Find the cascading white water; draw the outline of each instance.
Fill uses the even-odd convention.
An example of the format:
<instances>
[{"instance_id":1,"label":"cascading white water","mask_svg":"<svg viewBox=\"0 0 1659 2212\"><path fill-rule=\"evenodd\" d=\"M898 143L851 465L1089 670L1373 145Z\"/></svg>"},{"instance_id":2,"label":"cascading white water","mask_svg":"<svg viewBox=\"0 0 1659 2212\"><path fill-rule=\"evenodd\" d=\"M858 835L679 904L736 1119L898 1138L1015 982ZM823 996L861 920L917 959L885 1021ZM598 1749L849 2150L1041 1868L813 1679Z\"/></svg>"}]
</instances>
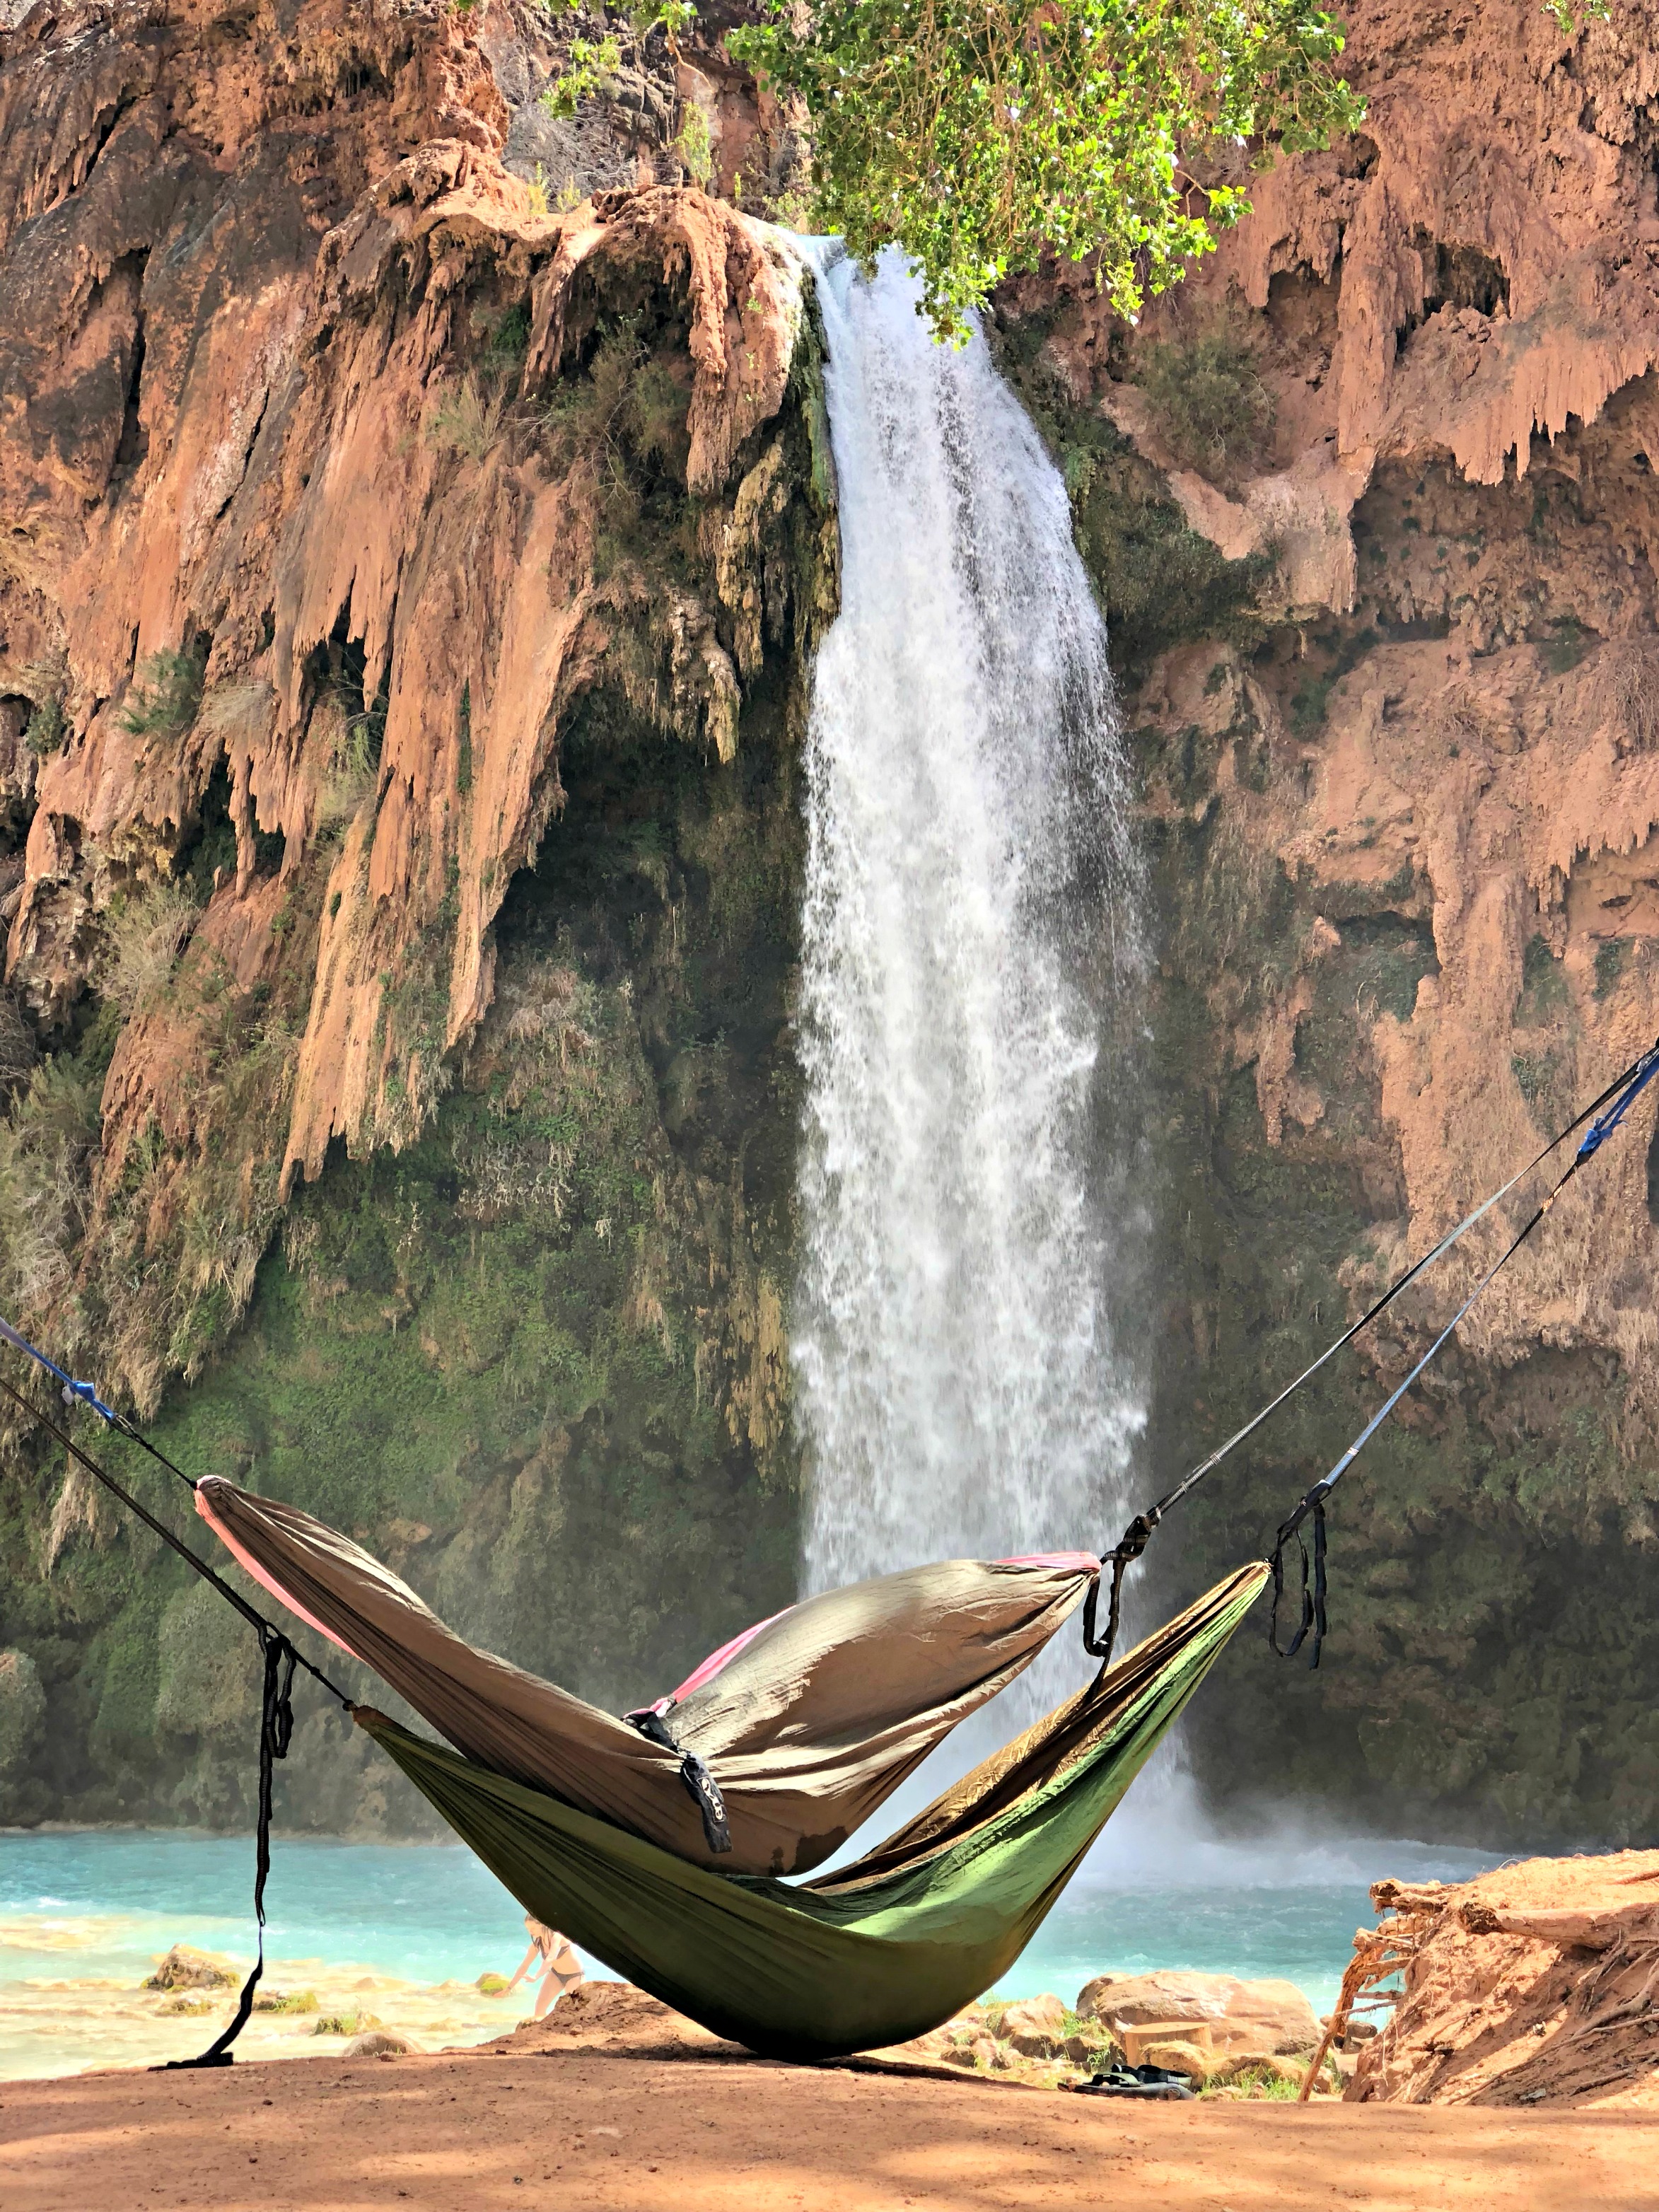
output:
<instances>
[{"instance_id":1,"label":"cascading white water","mask_svg":"<svg viewBox=\"0 0 1659 2212\"><path fill-rule=\"evenodd\" d=\"M1111 1289L1134 1233L1101 1187L1102 1038L1114 1012L1139 996L1138 878L1103 626L1073 542L1065 486L977 332L960 350L934 342L903 265L890 254L869 283L828 244L817 255L843 555L842 612L818 653L806 759L808 834L799 1030L807 1091L799 1191L804 1241L793 1349L810 1488L804 1564L812 1589L930 1558L1093 1547L1115 1533L1128 1449L1144 1417L1139 1380L1108 1325Z\"/></svg>"}]
</instances>

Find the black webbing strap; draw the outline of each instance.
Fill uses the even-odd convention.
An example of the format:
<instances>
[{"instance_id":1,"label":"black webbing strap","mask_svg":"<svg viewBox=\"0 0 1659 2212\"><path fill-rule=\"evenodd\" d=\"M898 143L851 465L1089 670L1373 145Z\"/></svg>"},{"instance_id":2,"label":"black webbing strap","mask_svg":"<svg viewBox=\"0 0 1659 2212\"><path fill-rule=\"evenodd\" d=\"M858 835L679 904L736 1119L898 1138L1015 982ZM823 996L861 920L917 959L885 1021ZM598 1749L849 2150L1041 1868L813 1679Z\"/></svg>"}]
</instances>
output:
<instances>
[{"instance_id":1,"label":"black webbing strap","mask_svg":"<svg viewBox=\"0 0 1659 2212\"><path fill-rule=\"evenodd\" d=\"M1288 1520L1280 1527L1271 1559L1272 1593L1268 1638L1274 1653L1284 1659L1296 1656L1312 1631L1310 1668L1317 1669L1327 1628L1327 1544L1324 1501L1329 1487L1328 1480L1315 1486L1299 1503ZM1300 1622L1288 1646L1281 1650L1279 1641L1279 1612L1284 1588L1283 1556L1285 1547L1293 1535L1297 1542L1300 1558L1302 1607ZM1310 1516L1314 1527L1311 1586L1308 1548L1300 1534L1301 1522Z\"/></svg>"},{"instance_id":2,"label":"black webbing strap","mask_svg":"<svg viewBox=\"0 0 1659 2212\"><path fill-rule=\"evenodd\" d=\"M270 1848L275 1762L286 1757L293 1733L292 1682L299 1655L280 1631L261 1625L258 1632L264 1663L260 1732L254 1905L258 1929L258 1956L240 1992L237 2009L230 2023L208 2049L194 2058L173 2061L150 2070L188 2070L233 2064L233 2045L248 2021L264 1969L264 1892L270 1863Z\"/></svg>"},{"instance_id":3,"label":"black webbing strap","mask_svg":"<svg viewBox=\"0 0 1659 2212\"><path fill-rule=\"evenodd\" d=\"M295 1648L284 1634L76 1443L50 1414L0 1376L0 1392L59 1443L70 1459L85 1469L230 1604L256 1632L263 1658L254 1904L258 1929L257 1960L242 1989L234 2018L209 2049L195 2059L170 2062L166 2070L213 2067L234 2063L233 2045L249 2019L264 1965L264 1891L269 1872L275 1762L287 1756L294 1725L291 1692L295 1668L301 1666L349 1712L354 1706L343 1690ZM115 1425L142 1444L144 1441L118 1419ZM173 1464L146 1443L152 1455L171 1468ZM15 1333L7 1328L4 1340L18 1344Z\"/></svg>"},{"instance_id":4,"label":"black webbing strap","mask_svg":"<svg viewBox=\"0 0 1659 2212\"><path fill-rule=\"evenodd\" d=\"M1111 1564L1109 1626L1103 1642L1096 1638L1098 1583L1091 1591L1084 1613L1085 1644L1089 1655L1109 1662L1120 1620L1121 1587L1127 1566L1144 1553L1148 1540L1166 1514L1375 1320L1406 1290L1587 1121L1593 1123L1569 1165L1538 1209L1426 1355L1322 1484L1315 1486L1279 1531L1273 1561L1275 1617L1282 1582L1282 1549L1306 1516L1314 1517L1314 1595L1308 1591L1307 1563L1304 1558L1304 1621L1283 1656L1293 1656L1311 1629L1315 1641L1310 1664L1316 1667L1324 1632L1325 1547L1323 1496L1464 1316L1480 1291L1529 1235L1577 1170L1621 1124L1643 1090L1659 1074L1658 1038L1549 1139L1528 1162L1401 1273L1368 1309L1255 1415L1202 1460L1160 1499L1135 1516L1103 1564ZM1275 1627L1269 1633L1278 1650Z\"/></svg>"},{"instance_id":5,"label":"black webbing strap","mask_svg":"<svg viewBox=\"0 0 1659 2212\"><path fill-rule=\"evenodd\" d=\"M680 1756L680 1779L699 1808L707 1848L715 1855L728 1853L732 1848L728 1819L720 1790L707 1765L696 1753L684 1751L675 1738L663 1715L652 1707L627 1713L623 1717L644 1736Z\"/></svg>"},{"instance_id":6,"label":"black webbing strap","mask_svg":"<svg viewBox=\"0 0 1659 2212\"><path fill-rule=\"evenodd\" d=\"M1127 1565L1140 1557L1161 1516L1160 1508L1155 1506L1134 1517L1114 1549L1102 1563L1102 1572L1110 1565L1109 1623L1103 1641L1097 1638L1097 1608L1101 1577L1095 1577L1085 1600L1083 1625L1085 1649L1089 1655L1109 1662L1120 1626L1121 1587Z\"/></svg>"}]
</instances>

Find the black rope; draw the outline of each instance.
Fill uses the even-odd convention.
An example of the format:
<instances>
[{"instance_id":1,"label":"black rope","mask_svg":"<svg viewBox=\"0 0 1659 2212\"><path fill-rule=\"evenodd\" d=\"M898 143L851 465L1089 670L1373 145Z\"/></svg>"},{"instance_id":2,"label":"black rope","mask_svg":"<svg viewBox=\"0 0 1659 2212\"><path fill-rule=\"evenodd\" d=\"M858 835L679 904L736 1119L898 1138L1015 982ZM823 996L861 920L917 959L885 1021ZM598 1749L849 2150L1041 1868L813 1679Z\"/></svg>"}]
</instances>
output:
<instances>
[{"instance_id":1,"label":"black rope","mask_svg":"<svg viewBox=\"0 0 1659 2212\"><path fill-rule=\"evenodd\" d=\"M1577 1171L1620 1127L1642 1091L1659 1073L1659 1039L1656 1039L1521 1169L1400 1275L1375 1302L1271 1401L1192 1469L1165 1495L1135 1516L1114 1548L1103 1557L1102 1571L1111 1569L1108 1632L1103 1640L1097 1639L1098 1580L1091 1589L1084 1613L1084 1641L1089 1655L1109 1662L1120 1620L1121 1585L1127 1566L1140 1557L1164 1516L1262 1425L1340 1352L1375 1321L1398 1297L1588 1121L1593 1124L1555 1186L1432 1346L1328 1476L1307 1493L1279 1533L1273 1560L1274 1598L1270 1638L1277 1652L1277 1608L1282 1591L1282 1552L1305 1517L1314 1520L1313 1586L1310 1587L1306 1552L1303 1555L1304 1620L1284 1656L1294 1656L1311 1632L1314 1638L1310 1664L1316 1668L1325 1632L1325 1538L1323 1497L1456 1327L1491 1279L1523 1243Z\"/></svg>"}]
</instances>

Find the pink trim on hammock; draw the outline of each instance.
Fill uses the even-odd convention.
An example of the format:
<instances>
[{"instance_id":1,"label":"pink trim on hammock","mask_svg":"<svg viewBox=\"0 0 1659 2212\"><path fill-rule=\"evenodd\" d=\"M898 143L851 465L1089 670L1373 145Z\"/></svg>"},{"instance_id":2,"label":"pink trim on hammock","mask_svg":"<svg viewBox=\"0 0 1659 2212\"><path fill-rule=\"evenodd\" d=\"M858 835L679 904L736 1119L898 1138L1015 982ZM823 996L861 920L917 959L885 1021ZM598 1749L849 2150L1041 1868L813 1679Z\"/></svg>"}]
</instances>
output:
<instances>
[{"instance_id":1,"label":"pink trim on hammock","mask_svg":"<svg viewBox=\"0 0 1659 2212\"><path fill-rule=\"evenodd\" d=\"M784 1614L781 1612L749 1628L711 1654L672 1693L637 1711L665 1716L672 1708L712 1680L765 1629ZM1102 1565L1096 1555L1082 1552L1027 1555L997 1561L1000 1565L1068 1570L1097 1576Z\"/></svg>"},{"instance_id":2,"label":"pink trim on hammock","mask_svg":"<svg viewBox=\"0 0 1659 2212\"><path fill-rule=\"evenodd\" d=\"M793 1608L786 1608L747 1629L715 1650L671 1693L644 1710L661 1716L710 1681L749 1644L786 1612Z\"/></svg>"},{"instance_id":3,"label":"pink trim on hammock","mask_svg":"<svg viewBox=\"0 0 1659 2212\"><path fill-rule=\"evenodd\" d=\"M1101 1571L1101 1561L1094 1555L1083 1551L1047 1554L1023 1555L1000 1559L996 1564L1013 1566L1061 1569L1094 1575Z\"/></svg>"},{"instance_id":4,"label":"pink trim on hammock","mask_svg":"<svg viewBox=\"0 0 1659 2212\"><path fill-rule=\"evenodd\" d=\"M327 1627L287 1592L230 1533L222 1521L214 1514L200 1487L195 1492L196 1510L246 1571L270 1594L350 1658L358 1659L358 1656L337 1633Z\"/></svg>"}]
</instances>

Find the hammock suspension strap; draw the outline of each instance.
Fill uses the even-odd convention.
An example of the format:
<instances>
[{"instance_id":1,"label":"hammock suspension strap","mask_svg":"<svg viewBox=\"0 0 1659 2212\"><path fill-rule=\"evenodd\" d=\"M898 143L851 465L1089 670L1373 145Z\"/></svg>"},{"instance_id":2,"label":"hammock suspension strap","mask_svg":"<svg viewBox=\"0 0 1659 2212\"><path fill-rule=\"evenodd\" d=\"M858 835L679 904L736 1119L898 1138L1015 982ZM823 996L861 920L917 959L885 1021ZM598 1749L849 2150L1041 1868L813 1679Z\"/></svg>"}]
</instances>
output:
<instances>
[{"instance_id":1,"label":"hammock suspension strap","mask_svg":"<svg viewBox=\"0 0 1659 2212\"><path fill-rule=\"evenodd\" d=\"M1285 1546L1310 1516L1314 1522L1313 1588L1310 1589L1305 1552L1304 1558L1304 1620L1283 1656L1294 1656L1311 1632L1310 1666L1316 1668L1325 1630L1325 1544L1323 1499L1328 1490L1450 1335L1487 1284L1534 1229L1572 1176L1622 1124L1639 1096L1659 1073L1659 1039L1654 1041L1527 1163L1401 1274L1372 1304L1273 1398L1193 1468L1164 1496L1133 1518L1116 1547L1105 1555L1112 1567L1108 1630L1103 1641L1096 1638L1096 1591L1091 1591L1084 1614L1085 1643L1090 1656L1109 1661L1119 1625L1122 1581L1127 1566L1143 1554L1151 1534L1167 1514L1377 1317L1586 1122L1589 1124L1569 1166L1527 1224L1431 1347L1322 1482L1310 1491L1279 1530L1273 1560L1274 1614L1269 1638L1278 1651L1276 1620Z\"/></svg>"},{"instance_id":2,"label":"hammock suspension strap","mask_svg":"<svg viewBox=\"0 0 1659 2212\"><path fill-rule=\"evenodd\" d=\"M1299 1651L1311 1630L1314 1638L1310 1666L1316 1669L1327 1628L1327 1547L1324 1501L1330 1485L1328 1480L1318 1485L1304 1498L1279 1531L1271 1560L1272 1596L1268 1632L1270 1645L1277 1656L1290 1659ZM1279 1642L1279 1610L1284 1589L1283 1559L1285 1547L1293 1535L1297 1542L1300 1560L1301 1619L1289 1645L1281 1650ZM1299 1532L1304 1519L1311 1517L1313 1527L1313 1558L1311 1585L1308 1548Z\"/></svg>"},{"instance_id":3,"label":"hammock suspension strap","mask_svg":"<svg viewBox=\"0 0 1659 2212\"><path fill-rule=\"evenodd\" d=\"M287 1756L294 1726L291 1692L295 1669L302 1667L350 1713L354 1703L339 1686L295 1649L286 1636L74 1441L52 1417L0 1375L0 1393L56 1439L70 1460L86 1470L188 1565L243 1617L258 1638L263 1663L254 1899L258 1943L255 1965L244 1984L233 2020L207 2051L194 2059L170 2062L167 2069L214 2067L234 2063L231 2047L248 2021L264 1966L264 1893L269 1870L275 1762ZM66 1403L84 1403L133 1441L145 1443L120 1415L110 1413L87 1385L76 1384L7 1324L0 1321L0 1339L27 1352L50 1372L64 1380ZM162 1454L146 1445L152 1456L171 1468Z\"/></svg>"},{"instance_id":4,"label":"hammock suspension strap","mask_svg":"<svg viewBox=\"0 0 1659 2212\"><path fill-rule=\"evenodd\" d=\"M714 1777L700 1756L684 1750L674 1736L665 1717L652 1706L624 1714L623 1718L644 1736L681 1757L680 1778L699 1808L706 1844L711 1854L730 1853L732 1844L725 1802Z\"/></svg>"},{"instance_id":5,"label":"hammock suspension strap","mask_svg":"<svg viewBox=\"0 0 1659 2212\"><path fill-rule=\"evenodd\" d=\"M262 1624L258 1631L263 1658L263 1692L260 1731L254 1905L258 1930L257 1959L243 1985L233 2020L206 2051L193 2058L173 2061L150 2070L191 2070L232 2064L235 2057L231 2048L252 2014L255 1992L264 1972L264 1893L269 1870L275 1762L287 1755L293 1732L292 1681L300 1656L281 1631Z\"/></svg>"},{"instance_id":6,"label":"hammock suspension strap","mask_svg":"<svg viewBox=\"0 0 1659 2212\"><path fill-rule=\"evenodd\" d=\"M1495 1262L1479 1280L1451 1318L1347 1448L1327 1475L1305 1494L1279 1530L1271 1562L1273 1597L1268 1634L1271 1646L1279 1657L1294 1657L1311 1632L1310 1668L1317 1668L1327 1628L1325 1499L1400 1402L1444 1347L1488 1286L1548 1214L1562 1191L1626 1118L1637 1097L1659 1072L1659 1042L1655 1044L1613 1088L1614 1103L1592 1123L1567 1166ZM1285 1547L1293 1535L1301 1547L1300 1527L1310 1516L1313 1521L1313 1585L1310 1592L1307 1553L1302 1547L1303 1620L1289 1645L1281 1651L1277 1637L1277 1613L1283 1577L1282 1559Z\"/></svg>"},{"instance_id":7,"label":"hammock suspension strap","mask_svg":"<svg viewBox=\"0 0 1659 2212\"><path fill-rule=\"evenodd\" d=\"M1109 1662L1120 1629L1121 1586L1128 1565L1141 1556L1161 1517L1161 1507L1154 1506L1135 1516L1103 1565L1103 1573L1109 1560L1111 1568L1109 1618L1104 1640L1097 1638L1097 1617L1101 1579L1097 1577L1091 1585L1085 1604L1082 1625L1085 1653Z\"/></svg>"}]
</instances>

